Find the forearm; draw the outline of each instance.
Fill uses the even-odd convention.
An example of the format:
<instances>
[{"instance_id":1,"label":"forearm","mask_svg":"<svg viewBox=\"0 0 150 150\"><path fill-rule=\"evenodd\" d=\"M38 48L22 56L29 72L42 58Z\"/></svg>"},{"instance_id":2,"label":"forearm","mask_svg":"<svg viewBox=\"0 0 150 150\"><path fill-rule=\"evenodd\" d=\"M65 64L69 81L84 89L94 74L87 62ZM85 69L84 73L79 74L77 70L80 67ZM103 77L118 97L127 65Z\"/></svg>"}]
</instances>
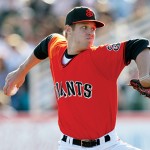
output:
<instances>
[{"instance_id":1,"label":"forearm","mask_svg":"<svg viewBox=\"0 0 150 150\"><path fill-rule=\"evenodd\" d=\"M41 60L37 58L36 58L34 54L31 55L20 65L18 69L19 69L19 70L22 74L23 75L29 74L27 73L36 65L42 61L43 60Z\"/></svg>"},{"instance_id":2,"label":"forearm","mask_svg":"<svg viewBox=\"0 0 150 150\"><path fill-rule=\"evenodd\" d=\"M5 80L5 84L3 90L4 90L4 94L8 95L9 96L13 94L13 92L12 92L16 86L17 88L21 87L25 80L26 75L27 75L31 68L35 66L37 64L43 60L41 60L37 59L34 55L33 53L32 55L29 55L31 56L27 58L24 63L21 64L18 68L18 69L13 71L8 74Z\"/></svg>"},{"instance_id":3,"label":"forearm","mask_svg":"<svg viewBox=\"0 0 150 150\"><path fill-rule=\"evenodd\" d=\"M142 85L142 86L146 87L150 87L150 51L148 48L144 50L137 56L136 61L136 63L138 68L139 74L139 78L140 82Z\"/></svg>"}]
</instances>

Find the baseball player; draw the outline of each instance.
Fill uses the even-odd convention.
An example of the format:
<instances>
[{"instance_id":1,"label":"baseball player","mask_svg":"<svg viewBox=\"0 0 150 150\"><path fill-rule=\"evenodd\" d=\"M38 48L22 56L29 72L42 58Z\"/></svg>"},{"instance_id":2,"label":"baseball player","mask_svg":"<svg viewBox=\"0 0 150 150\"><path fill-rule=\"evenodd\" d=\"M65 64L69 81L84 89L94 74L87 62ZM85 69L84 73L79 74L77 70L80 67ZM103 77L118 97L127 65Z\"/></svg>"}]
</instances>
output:
<instances>
[{"instance_id":1,"label":"baseball player","mask_svg":"<svg viewBox=\"0 0 150 150\"><path fill-rule=\"evenodd\" d=\"M59 142L58 150L127 150L140 150L128 144L119 139L115 130L117 107L117 84L116 84L118 76L125 66L129 65L132 59L136 62L139 72L139 79L133 79L130 84L132 86L146 96L150 98L150 56L150 52L148 46L150 42L146 39L135 39L114 44L110 44L95 46L93 45L96 29L104 26L104 23L95 19L95 14L89 7L74 7L67 15L65 25L65 36L54 33L48 36L40 42L34 50L33 54L22 64L20 65L18 69L8 74L4 88L4 93L9 96L14 86L18 88L24 83L25 77L32 67L48 57L50 61L50 67L52 74L58 106L58 123L63 136Z\"/></svg>"}]
</instances>

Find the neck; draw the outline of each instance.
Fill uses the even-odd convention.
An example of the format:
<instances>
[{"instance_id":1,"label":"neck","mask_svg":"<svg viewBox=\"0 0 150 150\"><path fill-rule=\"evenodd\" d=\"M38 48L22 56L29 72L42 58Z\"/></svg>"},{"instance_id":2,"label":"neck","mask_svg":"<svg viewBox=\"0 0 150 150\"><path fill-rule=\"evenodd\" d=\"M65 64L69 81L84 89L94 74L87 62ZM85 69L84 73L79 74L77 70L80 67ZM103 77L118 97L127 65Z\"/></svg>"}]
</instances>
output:
<instances>
[{"instance_id":1,"label":"neck","mask_svg":"<svg viewBox=\"0 0 150 150\"><path fill-rule=\"evenodd\" d=\"M69 42L68 43L67 51L69 55L76 55L89 48L89 47L78 44L71 42L73 43Z\"/></svg>"}]
</instances>

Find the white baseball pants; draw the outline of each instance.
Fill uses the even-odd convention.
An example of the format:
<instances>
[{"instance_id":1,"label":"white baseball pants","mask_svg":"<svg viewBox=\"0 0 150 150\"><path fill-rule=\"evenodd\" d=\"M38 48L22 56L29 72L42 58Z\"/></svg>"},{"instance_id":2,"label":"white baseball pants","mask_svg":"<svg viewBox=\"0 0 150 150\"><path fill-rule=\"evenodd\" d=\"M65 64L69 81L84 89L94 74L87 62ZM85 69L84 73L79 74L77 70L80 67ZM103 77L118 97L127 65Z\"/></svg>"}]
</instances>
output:
<instances>
[{"instance_id":1,"label":"white baseball pants","mask_svg":"<svg viewBox=\"0 0 150 150\"><path fill-rule=\"evenodd\" d=\"M111 140L106 142L104 141L104 137L99 138L100 140L100 145L92 147L89 148L76 145L72 144L72 142L73 138L68 136L67 139L67 141L65 142L61 140L57 143L59 143L58 150L142 150L137 148L136 148L126 143L125 143L119 139L115 131L111 131L111 132L107 134L111 137Z\"/></svg>"}]
</instances>

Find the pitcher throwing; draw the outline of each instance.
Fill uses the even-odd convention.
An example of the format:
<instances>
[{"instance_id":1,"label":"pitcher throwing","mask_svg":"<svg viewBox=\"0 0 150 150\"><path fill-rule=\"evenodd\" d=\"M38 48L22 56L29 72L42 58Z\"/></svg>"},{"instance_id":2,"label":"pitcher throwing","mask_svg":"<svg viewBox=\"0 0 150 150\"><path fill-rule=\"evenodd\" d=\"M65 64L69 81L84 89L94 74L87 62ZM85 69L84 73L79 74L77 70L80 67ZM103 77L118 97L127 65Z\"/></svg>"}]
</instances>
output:
<instances>
[{"instance_id":1,"label":"pitcher throwing","mask_svg":"<svg viewBox=\"0 0 150 150\"><path fill-rule=\"evenodd\" d=\"M142 90L148 93L144 94L149 97L150 85L150 51L148 47L149 43L148 39L133 39L113 44L108 44L96 46L93 45L95 36L96 29L103 27L105 23L96 20L94 12L89 7L75 7L66 15L65 30L65 36L54 33L48 36L40 42L34 50L33 54L22 64L18 68L18 69L10 73L6 78L6 83L4 87L4 93L9 96L12 89L15 85L19 88L24 83L25 77L32 67L39 63L44 59L49 58L52 75L58 106L58 123L63 136L59 142L58 150L140 150L128 144L119 139L115 130L117 107L117 79L124 67L130 64L131 60L135 61L137 65L139 73L139 78L131 81L130 85L139 90L139 84Z\"/></svg>"}]
</instances>

